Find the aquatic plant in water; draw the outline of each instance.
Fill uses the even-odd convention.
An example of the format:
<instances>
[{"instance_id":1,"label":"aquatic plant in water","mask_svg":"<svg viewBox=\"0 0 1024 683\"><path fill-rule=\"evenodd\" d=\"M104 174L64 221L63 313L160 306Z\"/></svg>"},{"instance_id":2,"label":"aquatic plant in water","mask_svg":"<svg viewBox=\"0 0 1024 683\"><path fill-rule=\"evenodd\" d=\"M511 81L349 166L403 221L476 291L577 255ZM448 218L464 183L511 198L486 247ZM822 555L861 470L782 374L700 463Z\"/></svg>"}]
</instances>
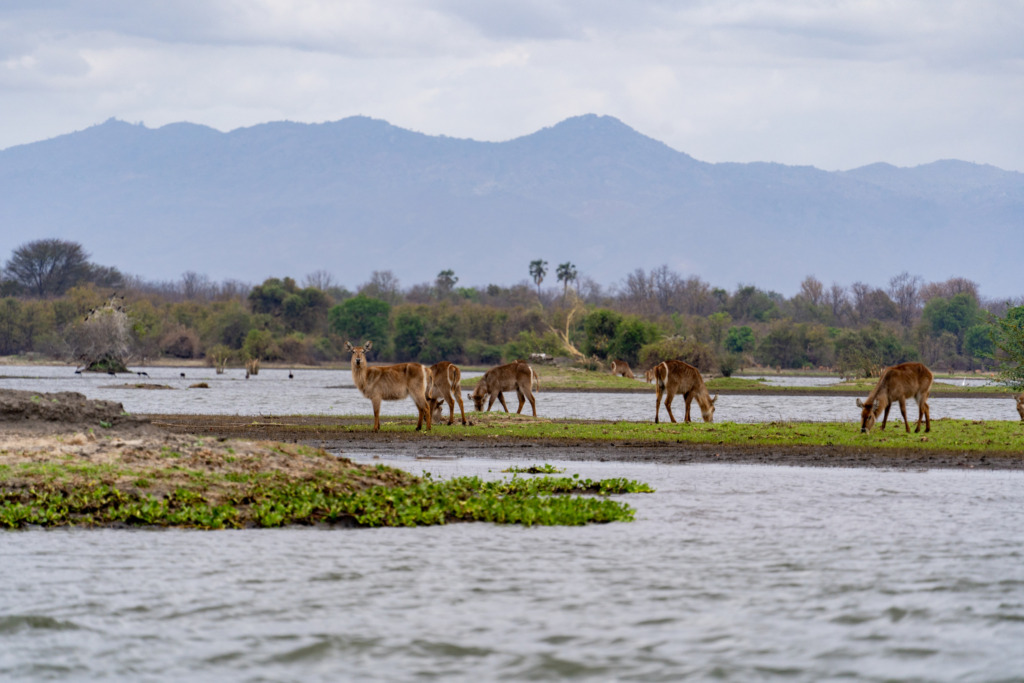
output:
<instances>
[{"instance_id":1,"label":"aquatic plant in water","mask_svg":"<svg viewBox=\"0 0 1024 683\"><path fill-rule=\"evenodd\" d=\"M327 482L305 481L275 481L273 477L258 478L223 502L210 501L204 493L202 477L196 480L196 488L180 487L162 498L140 491L126 491L107 485L72 487L63 482L0 492L0 527L17 528L28 526L98 526L116 524L187 527L209 529L319 524L369 526L420 526L462 521L483 521L503 524L576 525L599 522L632 521L635 511L625 503L601 497L564 494L608 494L652 491L646 484L618 479L594 481L575 477L549 477L486 482L472 476L437 482L428 476L404 487L376 486L359 491L337 490Z\"/></svg>"}]
</instances>

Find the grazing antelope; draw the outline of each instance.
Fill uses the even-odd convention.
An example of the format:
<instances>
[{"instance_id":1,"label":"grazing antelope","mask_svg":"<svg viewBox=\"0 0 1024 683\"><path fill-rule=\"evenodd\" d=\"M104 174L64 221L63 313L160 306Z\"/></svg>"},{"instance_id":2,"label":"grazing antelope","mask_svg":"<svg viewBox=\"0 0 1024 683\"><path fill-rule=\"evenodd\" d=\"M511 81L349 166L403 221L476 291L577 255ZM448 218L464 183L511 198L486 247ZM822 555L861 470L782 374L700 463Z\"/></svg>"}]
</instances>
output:
<instances>
[{"instance_id":1,"label":"grazing antelope","mask_svg":"<svg viewBox=\"0 0 1024 683\"><path fill-rule=\"evenodd\" d=\"M1022 421L1024 421L1024 392L1023 392L1015 397L1017 410L1020 416Z\"/></svg>"},{"instance_id":2,"label":"grazing antelope","mask_svg":"<svg viewBox=\"0 0 1024 683\"><path fill-rule=\"evenodd\" d=\"M503 392L515 390L519 401L517 414L521 414L525 401L529 400L534 417L537 417L536 407L533 391L539 391L539 379L529 364L522 360L518 360L511 363L492 368L483 375L472 393L467 392L467 397L474 401L475 411L483 411L484 399L489 397L486 411L490 411L496 399L500 402L506 413L510 413L503 396Z\"/></svg>"},{"instance_id":3,"label":"grazing antelope","mask_svg":"<svg viewBox=\"0 0 1024 683\"><path fill-rule=\"evenodd\" d=\"M712 423L718 394L711 398L701 374L696 367L678 360L668 360L652 368L657 390L655 423L659 423L659 416L663 393L665 397L665 406L672 423L676 422L671 409L672 400L676 394L682 393L685 403L685 422L691 422L690 415L691 402L696 399L705 422Z\"/></svg>"},{"instance_id":4,"label":"grazing antelope","mask_svg":"<svg viewBox=\"0 0 1024 683\"><path fill-rule=\"evenodd\" d=\"M612 360L611 374L625 377L631 379L636 379L627 362L622 360Z\"/></svg>"},{"instance_id":5,"label":"grazing antelope","mask_svg":"<svg viewBox=\"0 0 1024 683\"><path fill-rule=\"evenodd\" d=\"M862 417L861 432L868 432L873 426L879 414L884 413L880 429L884 430L892 403L898 402L907 432L910 431L906 411L906 398L914 397L920 411L914 432L920 431L922 416L925 421L925 432L930 432L930 412L927 401L934 376L929 369L921 363L909 362L883 369L876 385L864 401L857 399L856 404L862 408Z\"/></svg>"},{"instance_id":6,"label":"grazing antelope","mask_svg":"<svg viewBox=\"0 0 1024 683\"><path fill-rule=\"evenodd\" d=\"M379 413L381 400L400 400L410 396L418 408L418 420L416 429L420 430L425 419L427 431L431 429L431 413L427 399L427 395L431 382L430 370L419 363L403 363L389 366L373 367L368 366L365 353L372 348L372 341L366 341L362 347L354 347L347 340L344 347L352 353L351 362L351 369L353 381L362 394L371 400L374 414L374 432L378 432L380 428Z\"/></svg>"},{"instance_id":7,"label":"grazing antelope","mask_svg":"<svg viewBox=\"0 0 1024 683\"><path fill-rule=\"evenodd\" d=\"M428 391L428 400L434 420L443 419L443 406L446 401L450 409L448 425L452 425L454 421L454 409L456 400L459 406L463 426L467 424L464 412L464 405L461 395L461 372L457 366L447 361L441 361L429 367L432 377L432 384Z\"/></svg>"}]
</instances>

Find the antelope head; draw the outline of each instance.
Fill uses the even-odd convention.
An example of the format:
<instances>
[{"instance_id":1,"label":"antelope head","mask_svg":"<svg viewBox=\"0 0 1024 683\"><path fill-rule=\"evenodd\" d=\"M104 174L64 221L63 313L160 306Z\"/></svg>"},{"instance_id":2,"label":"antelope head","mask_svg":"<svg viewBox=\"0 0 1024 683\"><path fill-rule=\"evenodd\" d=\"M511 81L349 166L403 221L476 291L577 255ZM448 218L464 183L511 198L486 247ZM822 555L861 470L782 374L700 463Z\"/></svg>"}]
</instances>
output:
<instances>
[{"instance_id":1,"label":"antelope head","mask_svg":"<svg viewBox=\"0 0 1024 683\"><path fill-rule=\"evenodd\" d=\"M705 423L713 423L714 413L716 408L715 404L718 398L718 394L716 392L715 396L708 401L707 407L701 406L702 417Z\"/></svg>"},{"instance_id":2,"label":"antelope head","mask_svg":"<svg viewBox=\"0 0 1024 683\"><path fill-rule=\"evenodd\" d=\"M865 433L871 430L876 420L879 406L874 402L863 402L859 397L856 401L857 406L862 408L861 421L862 419L861 432Z\"/></svg>"},{"instance_id":3,"label":"antelope head","mask_svg":"<svg viewBox=\"0 0 1024 683\"><path fill-rule=\"evenodd\" d=\"M366 341L363 346L353 346L349 341L345 341L345 349L353 354L352 358L352 362L355 367L362 367L367 363L365 353L372 348L372 341Z\"/></svg>"}]
</instances>

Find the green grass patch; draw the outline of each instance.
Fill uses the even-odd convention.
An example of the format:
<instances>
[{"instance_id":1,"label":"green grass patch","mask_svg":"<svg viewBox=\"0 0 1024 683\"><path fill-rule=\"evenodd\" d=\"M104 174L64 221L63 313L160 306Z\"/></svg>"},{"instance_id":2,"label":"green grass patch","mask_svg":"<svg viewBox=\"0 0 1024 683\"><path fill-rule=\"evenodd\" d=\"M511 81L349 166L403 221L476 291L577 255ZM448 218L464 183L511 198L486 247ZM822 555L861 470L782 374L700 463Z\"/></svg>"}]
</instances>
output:
<instances>
[{"instance_id":1,"label":"green grass patch","mask_svg":"<svg viewBox=\"0 0 1024 683\"><path fill-rule=\"evenodd\" d=\"M549 440L645 443L666 442L693 444L749 446L838 446L862 449L901 449L918 451L990 453L1018 453L1024 458L1024 424L1010 421L932 420L932 432L912 432L916 415L912 409L911 432L907 434L901 419L891 417L885 431L876 428L867 433L860 433L859 423L851 422L690 423L608 422L569 420L544 420L497 414L474 414L475 426L461 428L460 435L486 438L490 435L527 440Z\"/></svg>"}]
</instances>

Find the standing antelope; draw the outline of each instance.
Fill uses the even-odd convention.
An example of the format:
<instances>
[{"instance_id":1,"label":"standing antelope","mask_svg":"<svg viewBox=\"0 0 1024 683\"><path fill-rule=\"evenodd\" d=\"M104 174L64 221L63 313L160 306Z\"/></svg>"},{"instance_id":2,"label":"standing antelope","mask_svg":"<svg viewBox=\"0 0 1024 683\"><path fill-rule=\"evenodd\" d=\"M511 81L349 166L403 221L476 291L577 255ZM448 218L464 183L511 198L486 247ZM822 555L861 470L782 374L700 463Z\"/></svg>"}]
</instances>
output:
<instances>
[{"instance_id":1,"label":"standing antelope","mask_svg":"<svg viewBox=\"0 0 1024 683\"><path fill-rule=\"evenodd\" d=\"M668 360L652 368L652 374L656 384L656 408L655 423L659 423L659 416L663 393L665 397L664 403L671 421L676 422L671 409L672 400L676 394L682 393L685 403L685 422L691 422L690 415L691 402L695 399L700 407L703 421L712 423L718 394L711 398L701 374L696 367L678 360Z\"/></svg>"},{"instance_id":2,"label":"standing antelope","mask_svg":"<svg viewBox=\"0 0 1024 683\"><path fill-rule=\"evenodd\" d=\"M496 399L500 402L506 413L510 412L505 402L502 392L515 390L520 403L516 412L520 415L527 398L531 405L533 416L537 417L536 407L533 390L539 391L539 379L529 364L522 360L518 360L511 363L491 368L482 377L472 393L467 392L467 396L474 401L475 411L483 411L484 399L490 397L486 411L490 411Z\"/></svg>"},{"instance_id":3,"label":"standing antelope","mask_svg":"<svg viewBox=\"0 0 1024 683\"><path fill-rule=\"evenodd\" d=\"M1024 392L1023 392L1015 397L1017 410L1020 416L1022 421L1024 421Z\"/></svg>"},{"instance_id":4,"label":"standing antelope","mask_svg":"<svg viewBox=\"0 0 1024 683\"><path fill-rule=\"evenodd\" d=\"M922 418L925 420L925 432L930 432L930 412L927 401L934 376L929 369L921 363L909 362L883 369L876 385L864 401L857 399L856 404L862 408L862 417L861 432L868 432L873 426L879 414L884 412L880 429L884 430L892 403L898 402L907 432L910 431L906 411L906 399L913 397L918 404L919 414L914 432L919 432Z\"/></svg>"},{"instance_id":5,"label":"standing antelope","mask_svg":"<svg viewBox=\"0 0 1024 683\"><path fill-rule=\"evenodd\" d=\"M427 396L431 381L430 370L419 363L403 363L394 365L368 368L365 352L372 348L372 341L366 341L362 347L354 347L347 340L344 347L352 353L351 370L354 383L363 395L371 400L374 414L374 433L380 430L379 412L381 400L399 400L410 396L418 408L418 420L416 429L420 430L425 419L427 431L431 429L431 416Z\"/></svg>"},{"instance_id":6,"label":"standing antelope","mask_svg":"<svg viewBox=\"0 0 1024 683\"><path fill-rule=\"evenodd\" d=\"M612 360L611 374L625 377L631 379L636 379L627 362L623 360Z\"/></svg>"},{"instance_id":7,"label":"standing antelope","mask_svg":"<svg viewBox=\"0 0 1024 683\"><path fill-rule=\"evenodd\" d=\"M463 425L467 424L464 412L464 405L461 395L461 372L458 367L447 361L440 361L429 368L432 376L432 384L427 394L432 414L436 411L437 415L433 419L443 419L443 406L446 401L450 409L450 416L447 425L452 425L454 421L454 407L457 400L459 407Z\"/></svg>"}]
</instances>

